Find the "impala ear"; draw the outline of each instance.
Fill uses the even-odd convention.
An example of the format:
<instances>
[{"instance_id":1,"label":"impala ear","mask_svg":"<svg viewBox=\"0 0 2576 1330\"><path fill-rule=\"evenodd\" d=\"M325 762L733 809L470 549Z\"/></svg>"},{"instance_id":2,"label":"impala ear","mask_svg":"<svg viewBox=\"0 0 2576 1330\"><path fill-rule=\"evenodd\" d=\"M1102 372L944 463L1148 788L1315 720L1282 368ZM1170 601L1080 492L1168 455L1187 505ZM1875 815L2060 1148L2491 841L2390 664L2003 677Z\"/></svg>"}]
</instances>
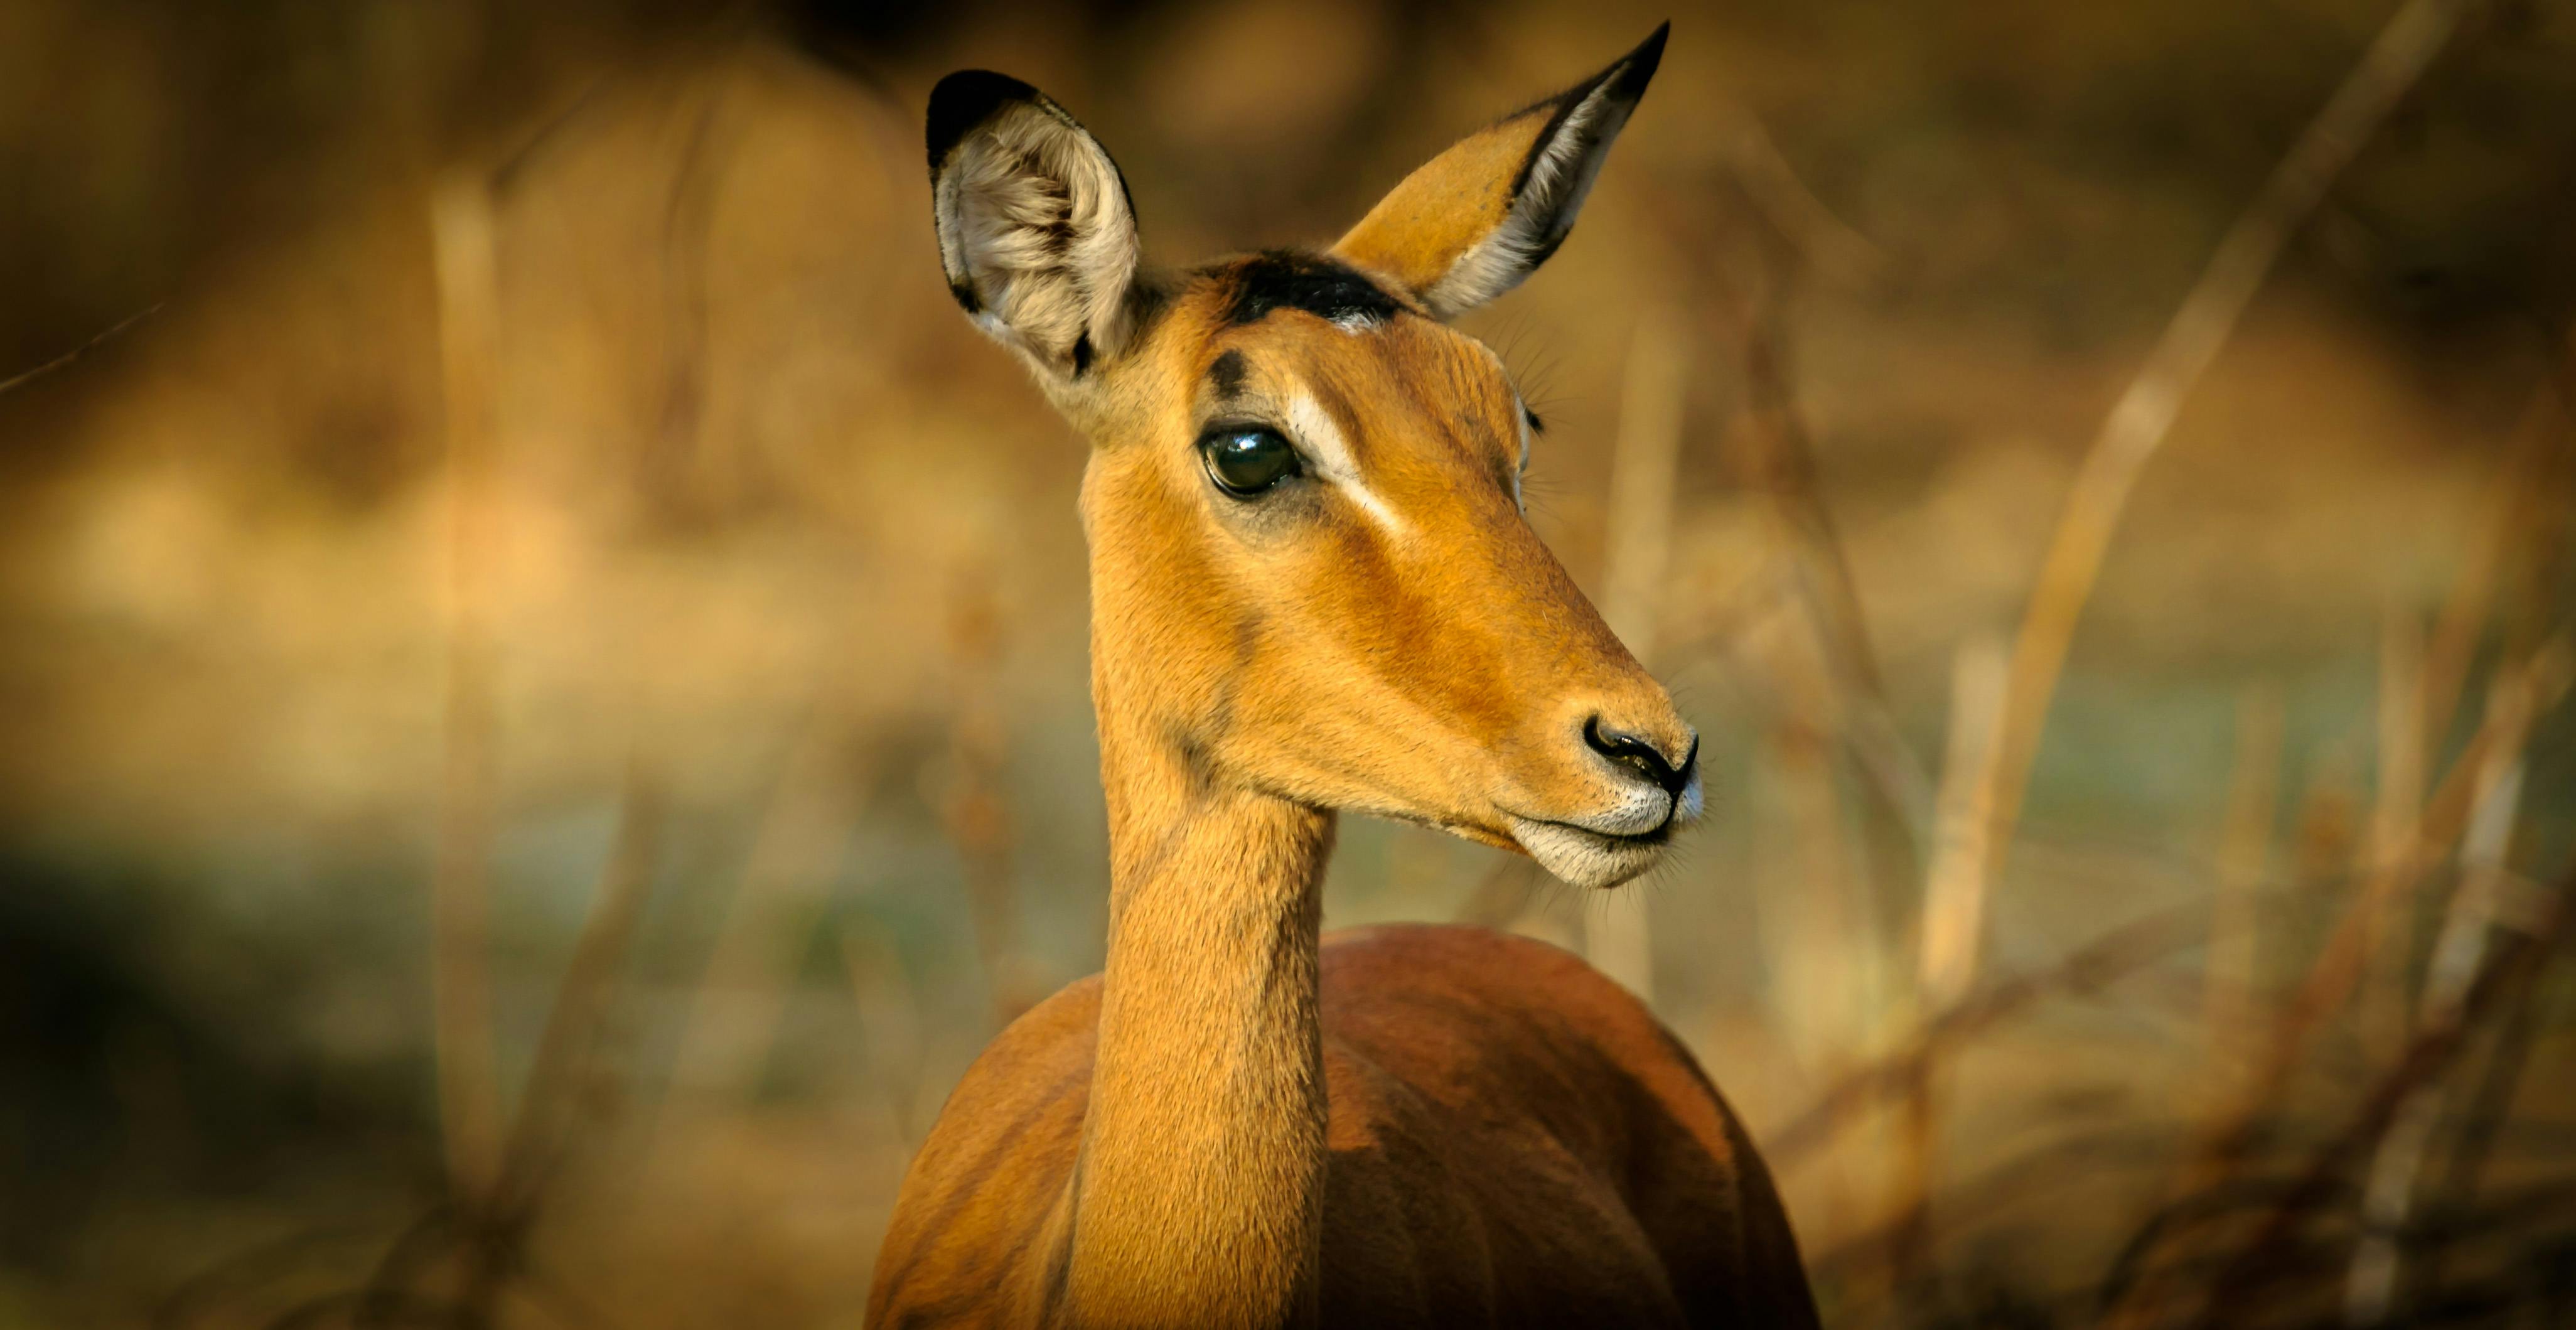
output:
<instances>
[{"instance_id":1,"label":"impala ear","mask_svg":"<svg viewBox=\"0 0 2576 1330\"><path fill-rule=\"evenodd\" d=\"M1625 124L1658 65L1668 35L1668 22L1627 55L1573 89L1527 108L1461 141L1408 176L1335 246L1336 255L1393 279L1409 289L1435 317L1447 318L1512 289L1556 250L1568 233L1613 141Z\"/></svg>"},{"instance_id":2,"label":"impala ear","mask_svg":"<svg viewBox=\"0 0 2576 1330\"><path fill-rule=\"evenodd\" d=\"M1137 230L1124 179L1105 150L1075 119L1033 87L1001 74L970 69L950 74L935 87L929 100L926 135L937 233L943 268L953 294L969 316L994 337L1026 355L1044 375L1066 380L1082 377L1094 361L1119 354L1129 333L1139 254Z\"/></svg>"}]
</instances>

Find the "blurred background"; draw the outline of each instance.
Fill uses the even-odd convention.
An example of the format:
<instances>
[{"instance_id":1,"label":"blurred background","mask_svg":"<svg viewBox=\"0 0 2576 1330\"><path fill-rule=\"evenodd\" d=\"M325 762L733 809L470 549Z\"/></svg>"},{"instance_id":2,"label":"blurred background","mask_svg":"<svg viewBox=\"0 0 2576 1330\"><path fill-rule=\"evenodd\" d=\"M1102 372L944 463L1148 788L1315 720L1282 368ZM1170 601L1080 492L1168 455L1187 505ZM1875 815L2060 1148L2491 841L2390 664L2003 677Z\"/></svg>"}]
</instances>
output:
<instances>
[{"instance_id":1,"label":"blurred background","mask_svg":"<svg viewBox=\"0 0 2576 1330\"><path fill-rule=\"evenodd\" d=\"M1724 1086L1774 1161L1831 1322L1845 1325L2576 1324L2576 977L2563 962L2576 828L2569 323L2576 296L2576 9L2540 0L1628 4L1274 1L947 6L0 1L0 1326L855 1326L897 1181L950 1085L1004 1020L1101 960L1107 871L1086 678L1080 444L946 296L928 223L918 110L942 72L989 65L1045 87L1118 154L1156 261L1329 240L1414 165L1481 123L1592 72L1670 16L1671 49L1569 244L1527 286L1464 322L1500 349L1549 419L1531 480L1539 530L1705 733L1711 815L1669 871L1613 897L1579 897L1515 858L1406 827L1345 823L1325 923L1462 918L1559 940L1643 991Z\"/></svg>"}]
</instances>

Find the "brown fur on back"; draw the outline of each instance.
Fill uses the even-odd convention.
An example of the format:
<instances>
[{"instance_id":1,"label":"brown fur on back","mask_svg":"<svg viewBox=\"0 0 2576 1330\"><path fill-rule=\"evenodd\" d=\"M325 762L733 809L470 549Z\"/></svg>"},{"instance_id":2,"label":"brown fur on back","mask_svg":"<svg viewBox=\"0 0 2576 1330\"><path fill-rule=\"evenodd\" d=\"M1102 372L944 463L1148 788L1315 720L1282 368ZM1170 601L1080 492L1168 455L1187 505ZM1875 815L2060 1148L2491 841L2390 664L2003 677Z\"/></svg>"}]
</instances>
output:
<instances>
[{"instance_id":1,"label":"brown fur on back","mask_svg":"<svg viewBox=\"0 0 2576 1330\"><path fill-rule=\"evenodd\" d=\"M1331 935L1321 950L1321 1003L1330 1122L1321 1283L1322 1325L1812 1326L1814 1314L1783 1208L1741 1125L1686 1049L1633 997L1565 952L1533 941L1465 927L1392 926ZM1101 988L1096 977L1068 987L1015 1022L968 1071L912 1167L877 1267L870 1325L1029 1324L1042 1319L1048 1270L1024 1254L1044 1249L1080 1147Z\"/></svg>"}]
</instances>

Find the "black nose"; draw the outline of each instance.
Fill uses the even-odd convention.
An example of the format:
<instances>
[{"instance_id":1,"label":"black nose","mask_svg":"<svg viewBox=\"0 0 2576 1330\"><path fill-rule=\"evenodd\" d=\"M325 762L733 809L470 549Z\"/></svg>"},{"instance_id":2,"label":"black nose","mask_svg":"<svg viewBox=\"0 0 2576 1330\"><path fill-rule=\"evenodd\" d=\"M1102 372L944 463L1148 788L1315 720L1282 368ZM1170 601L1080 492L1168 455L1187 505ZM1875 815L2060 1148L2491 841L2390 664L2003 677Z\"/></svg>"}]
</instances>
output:
<instances>
[{"instance_id":1,"label":"black nose","mask_svg":"<svg viewBox=\"0 0 2576 1330\"><path fill-rule=\"evenodd\" d=\"M1588 746L1611 761L1632 767L1677 799L1689 784L1695 770L1698 738L1693 734L1688 751L1676 761L1647 739L1624 731L1605 727L1597 715L1587 719L1583 733Z\"/></svg>"}]
</instances>

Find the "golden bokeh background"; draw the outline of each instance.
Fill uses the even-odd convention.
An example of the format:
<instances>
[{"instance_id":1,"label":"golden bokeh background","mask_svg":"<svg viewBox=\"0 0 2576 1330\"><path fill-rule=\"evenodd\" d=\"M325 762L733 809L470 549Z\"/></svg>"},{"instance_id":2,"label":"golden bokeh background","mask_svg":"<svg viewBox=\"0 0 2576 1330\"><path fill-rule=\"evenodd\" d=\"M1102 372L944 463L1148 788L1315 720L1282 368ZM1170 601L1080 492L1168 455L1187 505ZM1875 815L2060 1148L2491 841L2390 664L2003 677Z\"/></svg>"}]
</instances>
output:
<instances>
[{"instance_id":1,"label":"golden bokeh background","mask_svg":"<svg viewBox=\"0 0 2576 1330\"><path fill-rule=\"evenodd\" d=\"M1602 66L1668 14L1632 4L977 2L938 7L0 2L0 1325L855 1325L896 1181L950 1084L1011 1010L1099 965L1107 878L1086 680L1080 446L1014 364L954 313L930 237L918 114L942 72L988 65L1046 88L1118 155L1156 262L1329 240L1415 164L1477 125ZM2576 12L2549 3L1943 4L1742 0L1679 10L1663 67L1568 244L1526 287L1465 320L1536 387L1535 521L1705 733L1711 816L1668 871L1614 898L1580 899L1514 858L1410 828L1346 822L1325 922L1465 918L1560 940L1648 990L1770 1149L1834 1324L2541 1324L2576 1311L2576 1104L2560 897L2576 838L2576 722L2568 718L2571 313L2576 311ZM2373 77L2394 99L2283 240L2105 522L2067 514L2099 435L2297 143L2377 41L2427 66ZM2088 532L2107 542L2046 704L2018 817L1978 793L2044 558Z\"/></svg>"}]
</instances>

